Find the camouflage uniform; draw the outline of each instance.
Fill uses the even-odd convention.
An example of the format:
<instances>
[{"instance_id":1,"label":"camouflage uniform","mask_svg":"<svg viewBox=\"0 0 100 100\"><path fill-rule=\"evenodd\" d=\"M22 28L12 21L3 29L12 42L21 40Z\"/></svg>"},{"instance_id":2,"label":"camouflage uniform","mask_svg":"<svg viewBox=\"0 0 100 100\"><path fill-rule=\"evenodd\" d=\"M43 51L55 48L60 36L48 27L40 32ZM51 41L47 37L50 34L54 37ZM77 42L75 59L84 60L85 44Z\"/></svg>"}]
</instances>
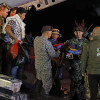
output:
<instances>
[{"instance_id":1,"label":"camouflage uniform","mask_svg":"<svg viewBox=\"0 0 100 100\"><path fill-rule=\"evenodd\" d=\"M2 32L2 28L4 23L4 20L2 16L0 16L0 73L2 73L2 51L3 53L2 46L2 41L3 43L2 39L2 35L1 37Z\"/></svg>"},{"instance_id":2,"label":"camouflage uniform","mask_svg":"<svg viewBox=\"0 0 100 100\"><path fill-rule=\"evenodd\" d=\"M35 62L36 76L38 80L42 80L44 91L45 89L45 94L48 94L52 86L52 78L51 67L52 69L51 62L51 57L58 57L59 55L53 48L52 43L51 45L50 41L47 41L49 40L42 36L39 37L38 35L34 40L34 44L35 58Z\"/></svg>"},{"instance_id":3,"label":"camouflage uniform","mask_svg":"<svg viewBox=\"0 0 100 100\"><path fill-rule=\"evenodd\" d=\"M82 75L80 65L81 63L79 55L73 55L74 57L71 62L72 71L71 72L71 87L70 85L71 96L74 96L76 93L79 97L80 95L79 94L83 92L84 87L82 83L83 82L82 79ZM83 45L87 43L88 41L88 40L84 38L80 39L72 38L72 39L68 41L70 41L70 45L73 49L82 50Z\"/></svg>"}]
</instances>

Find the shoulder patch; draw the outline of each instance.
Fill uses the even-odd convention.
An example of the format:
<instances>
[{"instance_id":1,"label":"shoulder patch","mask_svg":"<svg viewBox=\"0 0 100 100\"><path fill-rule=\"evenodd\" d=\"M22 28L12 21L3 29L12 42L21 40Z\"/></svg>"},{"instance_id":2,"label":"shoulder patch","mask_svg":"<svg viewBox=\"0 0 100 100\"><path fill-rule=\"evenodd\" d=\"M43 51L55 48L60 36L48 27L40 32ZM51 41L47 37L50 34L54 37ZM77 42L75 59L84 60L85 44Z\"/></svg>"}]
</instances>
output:
<instances>
[{"instance_id":1,"label":"shoulder patch","mask_svg":"<svg viewBox=\"0 0 100 100\"><path fill-rule=\"evenodd\" d=\"M97 49L97 56L100 56L100 47L98 48Z\"/></svg>"}]
</instances>

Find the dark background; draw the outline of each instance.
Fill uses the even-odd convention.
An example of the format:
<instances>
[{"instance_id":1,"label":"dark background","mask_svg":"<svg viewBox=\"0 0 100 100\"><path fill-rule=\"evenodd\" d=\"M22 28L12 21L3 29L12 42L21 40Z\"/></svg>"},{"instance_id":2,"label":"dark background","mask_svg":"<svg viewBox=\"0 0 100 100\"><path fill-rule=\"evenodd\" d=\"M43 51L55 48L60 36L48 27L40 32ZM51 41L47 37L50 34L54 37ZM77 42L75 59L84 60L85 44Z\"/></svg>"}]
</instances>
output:
<instances>
[{"instance_id":1,"label":"dark background","mask_svg":"<svg viewBox=\"0 0 100 100\"><path fill-rule=\"evenodd\" d=\"M60 30L61 35L62 33L62 37L61 39L63 42L73 37L73 32L72 30L75 25L75 20L79 23L81 24L83 18L85 22L85 26L88 28L92 23L93 25L89 31L89 34L95 26L99 26L100 24L100 20L99 11L97 11L97 9L100 5L100 0L68 0L66 1L61 3L47 8L39 11L36 11L34 7L31 8L28 12L24 21L26 24L26 34L29 34L27 33L32 32L34 38L35 37L38 35L41 35L41 29L43 25L51 25L55 28L61 29Z\"/></svg>"}]
</instances>

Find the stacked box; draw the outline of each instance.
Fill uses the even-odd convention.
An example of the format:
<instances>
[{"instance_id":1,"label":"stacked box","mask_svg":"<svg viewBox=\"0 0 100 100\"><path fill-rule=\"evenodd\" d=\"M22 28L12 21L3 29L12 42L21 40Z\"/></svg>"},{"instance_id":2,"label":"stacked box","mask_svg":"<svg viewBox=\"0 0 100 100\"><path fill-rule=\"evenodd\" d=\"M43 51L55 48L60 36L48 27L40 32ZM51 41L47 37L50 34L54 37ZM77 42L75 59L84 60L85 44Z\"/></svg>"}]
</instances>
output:
<instances>
[{"instance_id":1,"label":"stacked box","mask_svg":"<svg viewBox=\"0 0 100 100\"><path fill-rule=\"evenodd\" d=\"M15 92L19 92L22 84L22 81L8 76L0 74L0 87L7 88L5 89L12 90L15 94Z\"/></svg>"},{"instance_id":2,"label":"stacked box","mask_svg":"<svg viewBox=\"0 0 100 100\"><path fill-rule=\"evenodd\" d=\"M7 94L1 93L0 91L0 100L13 100L10 98L12 97Z\"/></svg>"},{"instance_id":3,"label":"stacked box","mask_svg":"<svg viewBox=\"0 0 100 100\"><path fill-rule=\"evenodd\" d=\"M0 100L27 100L28 98L27 94L22 93L18 92L15 93L11 96L8 95L3 93L0 93Z\"/></svg>"},{"instance_id":4,"label":"stacked box","mask_svg":"<svg viewBox=\"0 0 100 100\"><path fill-rule=\"evenodd\" d=\"M27 94L20 93L20 89L22 84L22 81L8 76L1 74L0 75L0 100L27 100Z\"/></svg>"}]
</instances>

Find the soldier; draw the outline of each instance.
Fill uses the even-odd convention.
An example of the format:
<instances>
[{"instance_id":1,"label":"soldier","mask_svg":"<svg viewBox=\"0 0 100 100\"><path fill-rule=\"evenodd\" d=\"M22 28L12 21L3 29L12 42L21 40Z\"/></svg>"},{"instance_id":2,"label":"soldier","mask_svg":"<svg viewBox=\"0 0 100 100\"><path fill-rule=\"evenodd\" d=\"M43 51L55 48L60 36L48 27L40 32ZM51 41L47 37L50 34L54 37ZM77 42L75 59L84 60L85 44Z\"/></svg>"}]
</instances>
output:
<instances>
[{"instance_id":1,"label":"soldier","mask_svg":"<svg viewBox=\"0 0 100 100\"><path fill-rule=\"evenodd\" d=\"M84 77L87 72L88 77L90 92L90 99L88 100L97 100L97 96L98 88L99 90L98 84L100 84L100 25L99 27L95 27L92 32L93 40L92 40L83 47L83 49L81 59L82 63L81 66L82 70L82 74Z\"/></svg>"},{"instance_id":2,"label":"soldier","mask_svg":"<svg viewBox=\"0 0 100 100\"><path fill-rule=\"evenodd\" d=\"M87 43L89 41L87 39L83 37L84 31L82 26L78 26L74 27L74 33L75 37L69 40L70 48L72 48L73 51L75 49L79 52L75 54L73 52L73 58L71 58L71 63L70 61L71 65L71 81L70 90L71 96L71 100L75 100L74 96L78 97L77 98L77 100L82 100L82 95L84 88L83 84L82 83L82 77L80 65L81 63L79 54L80 52L80 50L82 50L83 45ZM72 55L71 51L69 54L68 52L68 56Z\"/></svg>"},{"instance_id":3,"label":"soldier","mask_svg":"<svg viewBox=\"0 0 100 100\"><path fill-rule=\"evenodd\" d=\"M3 44L4 42L2 36L2 31L4 24L4 18L6 18L8 14L8 7L4 5L1 5L0 8L0 73L2 73L2 67L3 53Z\"/></svg>"},{"instance_id":4,"label":"soldier","mask_svg":"<svg viewBox=\"0 0 100 100\"><path fill-rule=\"evenodd\" d=\"M52 78L51 67L52 69L51 62L51 57L58 57L59 55L53 48L53 47L50 41L48 41L48 38L50 38L52 33L52 27L50 26L43 26L42 31L42 36L37 36L34 40L34 44L35 58L35 62L36 76L39 81L42 81L44 92L45 93L41 92L47 97L48 97L49 92L52 86ZM37 89L39 87L38 85Z\"/></svg>"}]
</instances>

